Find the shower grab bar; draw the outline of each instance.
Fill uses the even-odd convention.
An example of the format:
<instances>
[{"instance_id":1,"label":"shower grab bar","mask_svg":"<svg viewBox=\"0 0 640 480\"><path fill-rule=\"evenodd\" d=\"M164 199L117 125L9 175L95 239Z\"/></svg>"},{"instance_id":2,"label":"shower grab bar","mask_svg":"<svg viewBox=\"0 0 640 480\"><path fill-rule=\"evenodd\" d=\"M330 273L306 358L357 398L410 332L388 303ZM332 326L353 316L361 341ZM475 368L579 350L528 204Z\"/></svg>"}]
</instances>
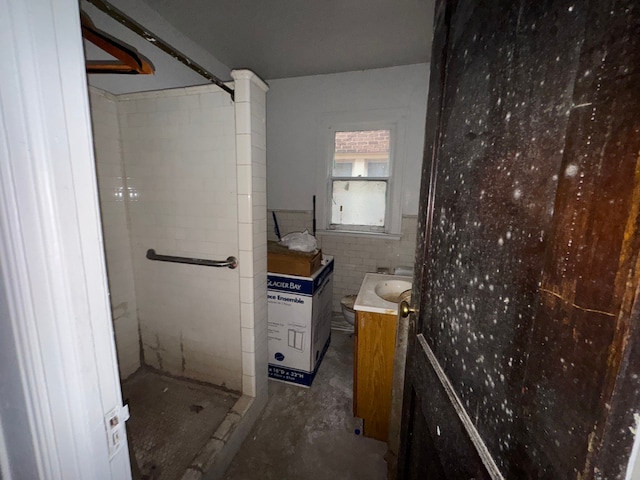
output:
<instances>
[{"instance_id":1,"label":"shower grab bar","mask_svg":"<svg viewBox=\"0 0 640 480\"><path fill-rule=\"evenodd\" d=\"M238 264L237 258L233 256L229 256L225 261L221 261L193 258L174 256L156 254L155 249L148 249L146 253L146 258L152 260L169 262L204 266L215 267L227 267L231 269L237 268Z\"/></svg>"}]
</instances>

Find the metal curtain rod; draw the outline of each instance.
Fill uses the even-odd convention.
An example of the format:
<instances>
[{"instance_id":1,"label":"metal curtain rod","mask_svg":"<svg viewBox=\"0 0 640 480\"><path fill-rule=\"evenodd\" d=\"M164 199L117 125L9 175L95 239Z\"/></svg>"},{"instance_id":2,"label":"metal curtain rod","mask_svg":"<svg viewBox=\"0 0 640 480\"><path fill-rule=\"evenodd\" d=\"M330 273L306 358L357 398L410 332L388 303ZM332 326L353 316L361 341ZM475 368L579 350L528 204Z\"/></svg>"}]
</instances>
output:
<instances>
[{"instance_id":1,"label":"metal curtain rod","mask_svg":"<svg viewBox=\"0 0 640 480\"><path fill-rule=\"evenodd\" d=\"M169 262L213 267L227 267L231 269L237 268L238 264L236 257L232 256L228 257L225 261L217 261L204 259L183 257L156 254L155 249L147 249L146 258L152 260Z\"/></svg>"},{"instance_id":2,"label":"metal curtain rod","mask_svg":"<svg viewBox=\"0 0 640 480\"><path fill-rule=\"evenodd\" d=\"M224 82L191 59L177 50L121 11L109 3L103 0L87 0L92 4L105 13L163 51L182 63L230 94L232 100L236 99L235 98L234 90L224 84Z\"/></svg>"}]
</instances>

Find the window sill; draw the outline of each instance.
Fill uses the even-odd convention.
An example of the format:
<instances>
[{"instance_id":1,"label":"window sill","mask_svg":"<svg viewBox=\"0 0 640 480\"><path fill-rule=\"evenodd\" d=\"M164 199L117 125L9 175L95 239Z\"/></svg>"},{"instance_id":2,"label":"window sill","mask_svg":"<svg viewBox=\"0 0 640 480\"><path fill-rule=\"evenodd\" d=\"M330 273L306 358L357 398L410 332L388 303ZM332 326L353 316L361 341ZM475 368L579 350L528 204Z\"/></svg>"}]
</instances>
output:
<instances>
[{"instance_id":1,"label":"window sill","mask_svg":"<svg viewBox=\"0 0 640 480\"><path fill-rule=\"evenodd\" d=\"M339 236L361 237L364 238L375 238L387 240L399 240L402 238L402 234L389 233L367 232L358 231L340 230L316 230L316 235Z\"/></svg>"}]
</instances>

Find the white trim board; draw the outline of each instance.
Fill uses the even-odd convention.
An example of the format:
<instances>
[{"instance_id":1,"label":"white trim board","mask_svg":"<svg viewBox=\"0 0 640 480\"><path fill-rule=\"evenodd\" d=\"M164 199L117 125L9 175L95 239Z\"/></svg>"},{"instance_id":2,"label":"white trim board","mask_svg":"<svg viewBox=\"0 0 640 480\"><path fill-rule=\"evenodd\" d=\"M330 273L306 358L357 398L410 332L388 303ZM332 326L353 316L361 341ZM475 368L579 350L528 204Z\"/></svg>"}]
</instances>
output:
<instances>
[{"instance_id":1,"label":"white trim board","mask_svg":"<svg viewBox=\"0 0 640 480\"><path fill-rule=\"evenodd\" d=\"M2 402L0 406L2 475L5 480L16 478L62 478L130 479L130 471L126 435L121 431L119 447L110 451L104 421L105 413L122 406L108 296L99 212L78 6L75 0L0 0L0 51L5 62L5 72L0 78L0 199L0 308L4 321L0 324L2 343Z\"/></svg>"}]
</instances>

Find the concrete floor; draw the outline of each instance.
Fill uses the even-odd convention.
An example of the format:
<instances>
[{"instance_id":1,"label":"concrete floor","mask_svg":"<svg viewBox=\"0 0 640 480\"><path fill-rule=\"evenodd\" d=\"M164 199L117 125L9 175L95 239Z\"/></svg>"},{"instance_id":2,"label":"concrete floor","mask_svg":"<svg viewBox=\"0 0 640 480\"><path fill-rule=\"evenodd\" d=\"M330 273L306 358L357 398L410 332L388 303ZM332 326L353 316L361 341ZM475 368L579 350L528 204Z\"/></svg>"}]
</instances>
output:
<instances>
[{"instance_id":1,"label":"concrete floor","mask_svg":"<svg viewBox=\"0 0 640 480\"><path fill-rule=\"evenodd\" d=\"M331 343L311 388L307 389L274 381L269 381L269 399L265 409L229 467L223 478L227 480L326 480L381 480L386 478L386 463L383 458L386 451L386 443L355 435L356 422L352 415L353 358L353 340L348 333L333 330Z\"/></svg>"}]
</instances>

